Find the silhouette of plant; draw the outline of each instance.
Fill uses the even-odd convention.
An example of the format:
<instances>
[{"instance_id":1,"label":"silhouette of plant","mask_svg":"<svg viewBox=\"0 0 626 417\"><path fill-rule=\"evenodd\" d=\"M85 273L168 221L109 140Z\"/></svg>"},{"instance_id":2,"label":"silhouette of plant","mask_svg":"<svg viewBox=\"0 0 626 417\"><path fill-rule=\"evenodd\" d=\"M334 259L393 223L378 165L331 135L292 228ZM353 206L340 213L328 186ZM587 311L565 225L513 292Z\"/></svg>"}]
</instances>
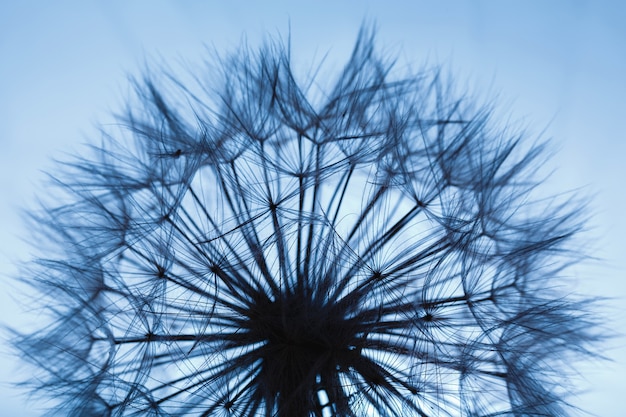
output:
<instances>
[{"instance_id":1,"label":"silhouette of plant","mask_svg":"<svg viewBox=\"0 0 626 417\"><path fill-rule=\"evenodd\" d=\"M17 335L17 347L37 371L31 382L37 396L48 395L58 401L51 414L82 416L555 416L567 414L567 371L573 360L591 355L588 348L598 337L585 308L587 301L564 295L562 270L576 260L571 238L582 228L581 204L572 199L534 197L546 144L529 144L522 133L496 127L489 110L455 94L436 70L403 76L374 51L372 31L362 30L350 59L331 89L322 87L316 75L297 82L288 51L280 42L268 43L256 53L245 48L220 62L221 72L184 85L175 76L147 77L137 84L137 98L120 119L119 132L110 130L88 156L63 164L56 176L55 202L32 216L44 254L22 277L41 291L54 321L35 333Z\"/></svg>"}]
</instances>

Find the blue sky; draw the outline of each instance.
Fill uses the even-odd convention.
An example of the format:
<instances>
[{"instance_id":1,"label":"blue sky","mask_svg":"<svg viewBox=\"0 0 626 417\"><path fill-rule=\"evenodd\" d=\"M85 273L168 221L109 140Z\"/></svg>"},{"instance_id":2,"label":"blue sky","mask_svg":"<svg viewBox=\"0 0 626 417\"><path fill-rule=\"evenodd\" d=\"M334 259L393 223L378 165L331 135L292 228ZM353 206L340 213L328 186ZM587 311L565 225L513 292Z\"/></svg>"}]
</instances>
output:
<instances>
[{"instance_id":1,"label":"blue sky","mask_svg":"<svg viewBox=\"0 0 626 417\"><path fill-rule=\"evenodd\" d=\"M497 97L498 113L528 127L530 132L553 138L558 151L551 163L556 170L545 190L552 193L581 188L580 192L593 196L588 249L601 260L580 265L570 272L578 284L574 289L589 294L616 297L608 306L606 327L618 332L626 331L626 282L623 275L626 270L626 218L623 214L626 201L626 135L622 125L626 115L626 4L618 1L363 1L244 2L192 1L0 1L0 219L0 275L15 274L14 260L27 257L28 251L17 208L30 205L41 188L42 172L52 167L51 158L80 149L80 144L98 137L94 126L111 121L110 112L119 109L129 91L128 75L139 75L147 62L162 61L176 67L180 62L192 66L207 57L206 47L227 53L245 39L254 46L266 35L290 34L296 63L304 68L326 55L327 68L337 68L348 56L363 18L378 24L378 45L399 56L399 65L442 64L460 84L484 99ZM615 359L615 363L595 363L581 369L587 391L573 401L595 415L610 417L623 416L622 396L626 385L626 340L622 338L609 343L606 354ZM0 364L0 416L39 416L6 384L22 371L12 358L2 354ZM3 322L21 326L28 316L12 300L12 289L4 284L0 293L0 314Z\"/></svg>"}]
</instances>

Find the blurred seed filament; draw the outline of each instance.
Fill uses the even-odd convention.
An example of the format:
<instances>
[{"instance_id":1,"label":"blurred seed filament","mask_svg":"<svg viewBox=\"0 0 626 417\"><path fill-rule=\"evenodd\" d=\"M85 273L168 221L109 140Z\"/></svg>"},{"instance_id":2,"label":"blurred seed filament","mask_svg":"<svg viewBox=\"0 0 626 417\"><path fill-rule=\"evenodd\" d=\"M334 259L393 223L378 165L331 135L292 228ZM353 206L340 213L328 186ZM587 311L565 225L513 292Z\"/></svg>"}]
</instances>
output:
<instances>
[{"instance_id":1,"label":"blurred seed filament","mask_svg":"<svg viewBox=\"0 0 626 417\"><path fill-rule=\"evenodd\" d=\"M219 83L198 77L193 88L170 76L158 82L151 77L137 84L138 100L124 113L118 137L109 132L89 156L64 164L54 178L65 199L32 216L36 226L56 250L36 261L25 278L46 294L54 323L39 332L20 336L17 345L26 359L37 365L36 392L59 399L51 414L119 416L515 416L555 416L567 414L563 369L578 356L590 355L588 345L597 338L579 300L566 298L559 291L560 273L573 259L569 244L581 227L580 204L570 201L532 199L536 169L543 161L544 145L528 145L520 133L495 129L488 110L453 95L436 71L401 77L374 49L372 33L362 30L351 57L331 88L321 88L315 77L298 83L287 50L279 43L269 44L256 53L244 49L225 61Z\"/></svg>"}]
</instances>

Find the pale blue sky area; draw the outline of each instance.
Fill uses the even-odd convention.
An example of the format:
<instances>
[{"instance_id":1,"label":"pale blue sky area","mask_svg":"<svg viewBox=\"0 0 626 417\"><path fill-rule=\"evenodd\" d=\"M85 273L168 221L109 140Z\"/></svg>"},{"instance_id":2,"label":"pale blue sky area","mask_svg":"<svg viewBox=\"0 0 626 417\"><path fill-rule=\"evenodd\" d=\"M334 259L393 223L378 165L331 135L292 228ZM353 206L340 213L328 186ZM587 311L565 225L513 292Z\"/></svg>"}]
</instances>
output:
<instances>
[{"instance_id":1,"label":"pale blue sky area","mask_svg":"<svg viewBox=\"0 0 626 417\"><path fill-rule=\"evenodd\" d=\"M616 1L328 1L87 1L4 1L0 1L0 258L0 275L16 274L13 259L27 257L28 248L20 239L24 234L16 207L32 205L45 170L51 168L51 159L80 148L78 144L97 138L95 124L111 122L110 111L117 111L130 90L127 75L139 75L143 67L157 59L174 67L183 62L192 67L207 57L206 46L228 53L245 38L253 46L266 35L290 34L296 64L304 69L327 54L326 69L339 68L349 54L363 18L377 22L379 46L399 55L399 65L443 64L461 84L485 99L498 95L498 112L528 126L530 131L554 138L558 152L550 164L557 170L546 188L551 194L582 187L582 192L593 196L589 247L602 261L577 267L572 273L578 281L579 292L616 297L607 316L607 327L618 332L626 331L626 282L623 275L626 270L626 217L623 213L626 206L626 133L622 124L626 116L626 2ZM626 389L626 340L613 341L606 353L615 359L615 363L596 363L581 369L588 391L573 401L596 416L623 417L623 395ZM39 416L7 383L24 372L14 359L2 354L0 361L0 416ZM3 322L19 326L27 317L11 300L11 290L5 283L0 290L0 316Z\"/></svg>"}]
</instances>

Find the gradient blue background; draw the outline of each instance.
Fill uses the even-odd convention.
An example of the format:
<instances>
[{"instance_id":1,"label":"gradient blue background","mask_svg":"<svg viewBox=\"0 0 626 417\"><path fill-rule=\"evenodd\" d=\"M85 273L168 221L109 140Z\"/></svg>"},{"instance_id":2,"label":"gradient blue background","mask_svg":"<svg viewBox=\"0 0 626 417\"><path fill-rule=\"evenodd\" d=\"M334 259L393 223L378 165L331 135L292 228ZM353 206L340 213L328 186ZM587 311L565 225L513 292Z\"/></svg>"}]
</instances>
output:
<instances>
[{"instance_id":1,"label":"gradient blue background","mask_svg":"<svg viewBox=\"0 0 626 417\"><path fill-rule=\"evenodd\" d=\"M254 46L267 34L290 34L297 67L304 69L327 53L327 68L339 68L348 56L363 18L377 21L379 46L399 55L400 65L444 64L461 84L486 99L498 94L499 112L530 127L530 132L553 138L559 151L551 162L556 171L545 188L549 194L579 188L593 197L588 248L600 261L584 263L571 271L578 292L615 297L607 306L606 327L622 334L626 328L625 238L626 234L626 134L626 2L592 1L308 1L62 1L0 1L0 283L0 321L20 327L38 319L13 302L15 291L5 277L16 273L14 260L28 257L28 247L21 239L25 234L16 208L31 206L41 188L42 171L52 168L51 159L80 149L80 144L97 138L96 124L111 122L110 111L118 110L130 90L126 75L139 73L146 63L159 58L175 67L177 62L201 63L207 46L228 53L245 37ZM614 359L613 363L595 362L580 368L582 393L572 401L597 416L624 417L626 386L626 341L622 337L607 344L606 354ZM36 416L41 414L8 384L26 372L7 352L8 348L0 343L0 416Z\"/></svg>"}]
</instances>

